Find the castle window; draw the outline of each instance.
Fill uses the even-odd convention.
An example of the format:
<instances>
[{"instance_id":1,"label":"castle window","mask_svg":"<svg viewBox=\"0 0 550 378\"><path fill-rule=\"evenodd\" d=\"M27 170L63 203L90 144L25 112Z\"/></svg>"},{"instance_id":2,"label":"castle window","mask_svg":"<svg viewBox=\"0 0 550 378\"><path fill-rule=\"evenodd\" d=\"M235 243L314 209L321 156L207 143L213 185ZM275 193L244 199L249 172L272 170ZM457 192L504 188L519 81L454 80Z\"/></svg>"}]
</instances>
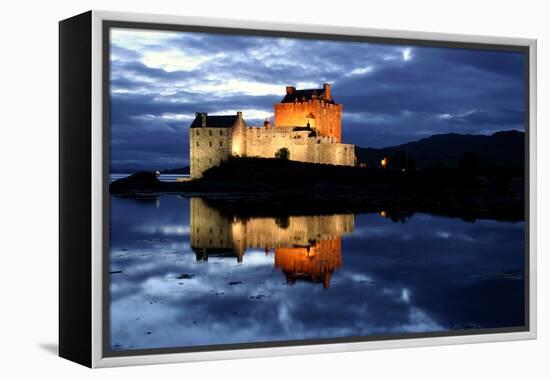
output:
<instances>
[{"instance_id":1,"label":"castle window","mask_svg":"<svg viewBox=\"0 0 550 378\"><path fill-rule=\"evenodd\" d=\"M199 161L201 160L197 158L197 163L201 162Z\"/></svg>"},{"instance_id":2,"label":"castle window","mask_svg":"<svg viewBox=\"0 0 550 378\"><path fill-rule=\"evenodd\" d=\"M212 147L212 141L209 141L209 146Z\"/></svg>"},{"instance_id":3,"label":"castle window","mask_svg":"<svg viewBox=\"0 0 550 378\"><path fill-rule=\"evenodd\" d=\"M212 163L212 159L210 158L209 157L209 162Z\"/></svg>"},{"instance_id":4,"label":"castle window","mask_svg":"<svg viewBox=\"0 0 550 378\"><path fill-rule=\"evenodd\" d=\"M212 136L212 130L209 130L209 135Z\"/></svg>"},{"instance_id":5,"label":"castle window","mask_svg":"<svg viewBox=\"0 0 550 378\"><path fill-rule=\"evenodd\" d=\"M222 137L223 134L223 130L220 130L219 133Z\"/></svg>"},{"instance_id":6,"label":"castle window","mask_svg":"<svg viewBox=\"0 0 550 378\"><path fill-rule=\"evenodd\" d=\"M200 131L198 130L196 130L196 135L199 136L200 135Z\"/></svg>"},{"instance_id":7,"label":"castle window","mask_svg":"<svg viewBox=\"0 0 550 378\"><path fill-rule=\"evenodd\" d=\"M199 146L199 142L197 140L196 145L198 148Z\"/></svg>"},{"instance_id":8,"label":"castle window","mask_svg":"<svg viewBox=\"0 0 550 378\"><path fill-rule=\"evenodd\" d=\"M223 143L221 140L219 143L220 147L223 147Z\"/></svg>"}]
</instances>

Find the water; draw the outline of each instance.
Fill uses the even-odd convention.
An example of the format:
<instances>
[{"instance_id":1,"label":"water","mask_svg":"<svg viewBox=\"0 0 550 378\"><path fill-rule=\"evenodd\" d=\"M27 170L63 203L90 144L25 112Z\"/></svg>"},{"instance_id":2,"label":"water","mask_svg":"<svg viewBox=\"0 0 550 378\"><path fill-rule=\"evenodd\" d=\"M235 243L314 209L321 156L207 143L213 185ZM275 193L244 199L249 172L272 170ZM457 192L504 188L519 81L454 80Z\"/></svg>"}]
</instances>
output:
<instances>
[{"instance_id":1,"label":"water","mask_svg":"<svg viewBox=\"0 0 550 378\"><path fill-rule=\"evenodd\" d=\"M168 182L174 182L179 178L189 178L189 174L162 174L157 178L161 181ZM115 174L110 174L109 177L110 182L112 182L116 180L130 176L133 173L113 173Z\"/></svg>"},{"instance_id":2,"label":"water","mask_svg":"<svg viewBox=\"0 0 550 378\"><path fill-rule=\"evenodd\" d=\"M113 350L214 345L218 344L313 339L349 336L387 335L467 329L522 326L524 322L524 224L487 220L469 221L417 213L404 221L395 222L378 213L360 214L342 214L239 219L225 216L200 198L190 199L172 195L146 200L111 198L110 344Z\"/></svg>"}]
</instances>

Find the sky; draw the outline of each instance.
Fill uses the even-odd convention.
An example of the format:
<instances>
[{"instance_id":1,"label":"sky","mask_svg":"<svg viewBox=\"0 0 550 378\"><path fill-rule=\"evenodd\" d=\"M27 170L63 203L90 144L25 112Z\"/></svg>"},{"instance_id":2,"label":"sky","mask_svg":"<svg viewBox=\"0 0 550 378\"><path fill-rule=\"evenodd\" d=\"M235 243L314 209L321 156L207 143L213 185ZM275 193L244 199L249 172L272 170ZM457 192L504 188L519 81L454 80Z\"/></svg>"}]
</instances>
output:
<instances>
[{"instance_id":1,"label":"sky","mask_svg":"<svg viewBox=\"0 0 550 378\"><path fill-rule=\"evenodd\" d=\"M524 130L524 53L514 52L369 43L187 32L156 31L113 28L111 34L110 104L111 108L111 172L121 172L142 169L154 170L187 166L189 157L189 127L197 112L224 115L242 111L248 125L261 125L266 117L273 117L273 105L284 97L286 85L292 85L298 89L321 88L324 82L331 83L333 100L343 105L342 126L342 142L364 147L386 147L421 139L434 134L452 133L469 134L489 134L503 130Z\"/></svg>"}]
</instances>

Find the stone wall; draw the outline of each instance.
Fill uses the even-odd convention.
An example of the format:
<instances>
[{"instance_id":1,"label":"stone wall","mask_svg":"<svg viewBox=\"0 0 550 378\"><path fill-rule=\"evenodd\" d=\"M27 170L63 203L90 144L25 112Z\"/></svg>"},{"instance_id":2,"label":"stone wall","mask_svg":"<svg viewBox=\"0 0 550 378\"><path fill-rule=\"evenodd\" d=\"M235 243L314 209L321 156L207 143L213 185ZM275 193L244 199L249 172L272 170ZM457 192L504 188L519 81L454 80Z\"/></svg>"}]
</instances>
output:
<instances>
[{"instance_id":1,"label":"stone wall","mask_svg":"<svg viewBox=\"0 0 550 378\"><path fill-rule=\"evenodd\" d=\"M232 146L233 132L232 128L221 128L204 127L200 128L190 128L190 174L192 179L200 177L204 171L211 167L219 165L221 161L228 159L232 153Z\"/></svg>"},{"instance_id":2,"label":"stone wall","mask_svg":"<svg viewBox=\"0 0 550 378\"><path fill-rule=\"evenodd\" d=\"M299 279L305 279L314 282L322 282L325 289L330 286L330 279L333 271L342 266L341 249L341 238L337 237L329 240L321 240L310 246L304 247L275 248L275 267L282 270L285 275L287 284L293 284Z\"/></svg>"},{"instance_id":3,"label":"stone wall","mask_svg":"<svg viewBox=\"0 0 550 378\"><path fill-rule=\"evenodd\" d=\"M322 136L331 137L335 137L337 142L341 142L341 122L342 104L332 104L319 100L311 100L306 102L282 103L275 104L274 109L274 124L276 128L280 127L299 126L306 126L309 122L311 127L317 128Z\"/></svg>"},{"instance_id":4,"label":"stone wall","mask_svg":"<svg viewBox=\"0 0 550 378\"><path fill-rule=\"evenodd\" d=\"M272 249L277 248L290 248L294 246L310 246L312 241L333 240L353 231L355 218L353 214L343 214L308 216L291 216L279 219L273 218L251 218L246 220L232 219L225 217L217 210L210 207L201 198L190 198L190 232L191 246L195 252L221 251L226 250L241 257L248 248Z\"/></svg>"},{"instance_id":5,"label":"stone wall","mask_svg":"<svg viewBox=\"0 0 550 378\"><path fill-rule=\"evenodd\" d=\"M191 198L190 203L190 240L192 248L196 252L198 260L207 260L209 252L214 252L221 253L221 252L234 253L241 261L244 250L233 244L232 224L231 220L224 216L218 211L206 205L202 199L198 198Z\"/></svg>"},{"instance_id":6,"label":"stone wall","mask_svg":"<svg viewBox=\"0 0 550 378\"><path fill-rule=\"evenodd\" d=\"M282 148L288 148L290 155L290 160L305 162L316 163L352 166L355 164L355 158L354 145L336 143L335 137L309 137L310 131L292 131L293 127L280 127L265 129L254 127L246 128L246 156L251 157L255 157L274 158L277 151Z\"/></svg>"}]
</instances>

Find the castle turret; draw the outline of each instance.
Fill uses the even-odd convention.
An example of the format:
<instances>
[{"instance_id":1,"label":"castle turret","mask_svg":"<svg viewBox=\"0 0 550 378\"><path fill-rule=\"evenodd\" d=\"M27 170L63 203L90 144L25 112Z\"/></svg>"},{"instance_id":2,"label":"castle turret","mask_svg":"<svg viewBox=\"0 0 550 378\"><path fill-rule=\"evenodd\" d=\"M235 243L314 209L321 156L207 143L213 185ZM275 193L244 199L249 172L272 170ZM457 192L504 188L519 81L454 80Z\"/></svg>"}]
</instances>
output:
<instances>
[{"instance_id":1,"label":"castle turret","mask_svg":"<svg viewBox=\"0 0 550 378\"><path fill-rule=\"evenodd\" d=\"M266 118L264 122L264 127L265 129L269 129L271 128L271 124L269 120L269 118Z\"/></svg>"},{"instance_id":2,"label":"castle turret","mask_svg":"<svg viewBox=\"0 0 550 378\"><path fill-rule=\"evenodd\" d=\"M239 156L241 157L246 156L246 125L243 118L242 112L238 110L237 114L237 118L232 128L232 143L231 154L234 156Z\"/></svg>"},{"instance_id":3,"label":"castle turret","mask_svg":"<svg viewBox=\"0 0 550 378\"><path fill-rule=\"evenodd\" d=\"M331 91L331 87L329 83L324 83L323 86L324 96L325 100L330 101L332 101Z\"/></svg>"}]
</instances>

